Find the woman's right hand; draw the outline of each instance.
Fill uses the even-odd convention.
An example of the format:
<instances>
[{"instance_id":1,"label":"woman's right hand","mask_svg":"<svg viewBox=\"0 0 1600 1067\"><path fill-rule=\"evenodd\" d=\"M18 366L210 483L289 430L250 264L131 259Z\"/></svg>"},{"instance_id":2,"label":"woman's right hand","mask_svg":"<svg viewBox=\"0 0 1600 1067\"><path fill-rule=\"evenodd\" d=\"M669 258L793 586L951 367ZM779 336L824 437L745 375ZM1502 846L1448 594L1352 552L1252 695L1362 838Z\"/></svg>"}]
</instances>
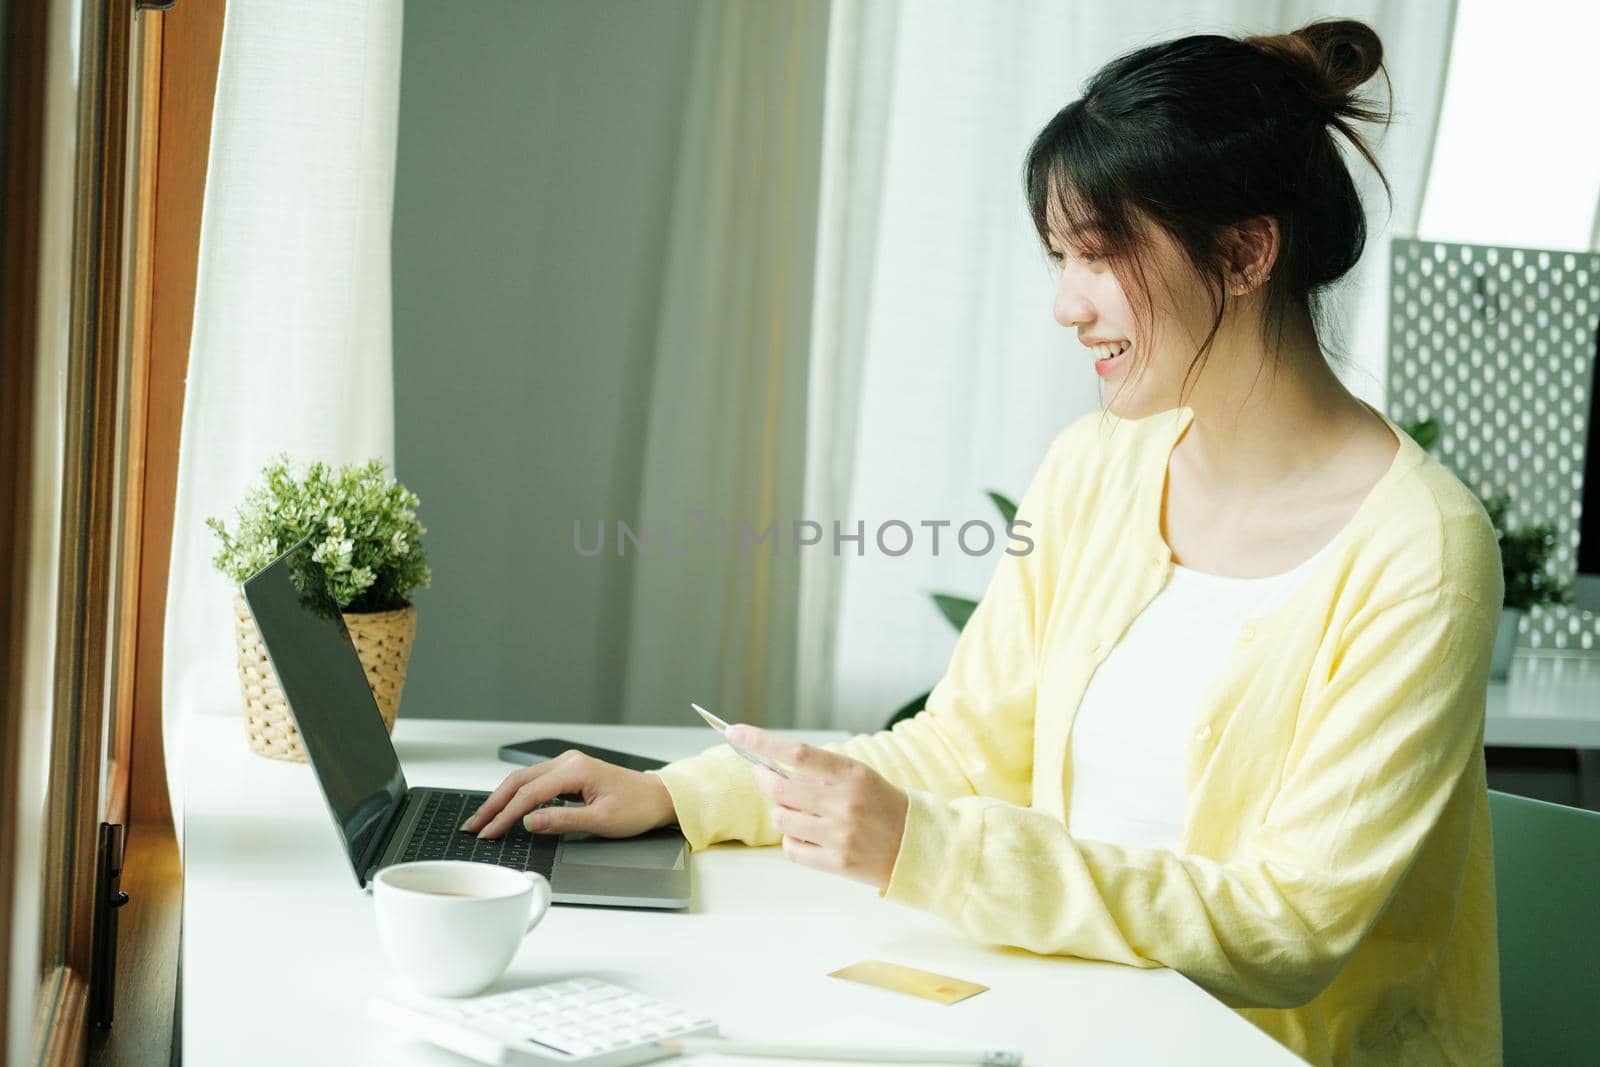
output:
<instances>
[{"instance_id":1,"label":"woman's right hand","mask_svg":"<svg viewBox=\"0 0 1600 1067\"><path fill-rule=\"evenodd\" d=\"M513 771L460 829L485 838L498 838L520 820L533 833L557 833L582 831L609 838L629 837L675 822L676 815L670 795L659 776L618 767L576 750L569 750L550 760ZM581 794L583 806L552 806L535 812L537 806L562 794Z\"/></svg>"}]
</instances>

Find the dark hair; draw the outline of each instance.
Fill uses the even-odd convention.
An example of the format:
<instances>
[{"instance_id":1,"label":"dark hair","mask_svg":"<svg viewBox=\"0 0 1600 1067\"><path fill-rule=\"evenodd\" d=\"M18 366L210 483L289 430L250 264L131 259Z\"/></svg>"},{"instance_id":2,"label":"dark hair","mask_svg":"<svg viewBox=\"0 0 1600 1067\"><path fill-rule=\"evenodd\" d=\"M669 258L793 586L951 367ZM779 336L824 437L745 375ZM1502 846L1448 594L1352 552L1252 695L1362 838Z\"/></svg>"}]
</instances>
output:
<instances>
[{"instance_id":1,"label":"dark hair","mask_svg":"<svg viewBox=\"0 0 1600 1067\"><path fill-rule=\"evenodd\" d=\"M1137 298L1147 323L1152 305L1141 255L1145 220L1169 232L1195 271L1214 291L1214 322L1184 377L1184 386L1213 345L1227 306L1227 268L1235 225L1252 218L1272 217L1279 227L1279 253L1264 287L1263 340L1272 326L1280 343L1284 321L1292 311L1310 315L1315 329L1322 317L1320 291L1353 268L1364 249L1367 222L1357 189L1333 139L1336 130L1376 169L1392 204L1392 192L1372 151L1352 124L1357 121L1389 122L1391 113L1355 96L1355 90L1383 68L1381 42L1370 26L1354 20L1323 20L1286 34L1250 36L1194 35L1138 49L1110 61L1087 81L1082 97L1061 109L1037 135L1025 156L1024 181L1029 212L1042 243L1051 243L1047 212L1052 206L1075 243L1105 257L1124 291Z\"/></svg>"}]
</instances>

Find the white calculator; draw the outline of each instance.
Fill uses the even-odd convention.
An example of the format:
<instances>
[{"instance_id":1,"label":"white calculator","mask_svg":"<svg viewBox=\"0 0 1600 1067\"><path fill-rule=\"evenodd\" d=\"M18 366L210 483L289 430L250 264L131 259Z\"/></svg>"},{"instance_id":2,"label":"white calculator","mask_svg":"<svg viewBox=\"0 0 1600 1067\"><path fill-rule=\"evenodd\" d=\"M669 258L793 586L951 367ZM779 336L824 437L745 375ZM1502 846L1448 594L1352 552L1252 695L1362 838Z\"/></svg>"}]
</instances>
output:
<instances>
[{"instance_id":1,"label":"white calculator","mask_svg":"<svg viewBox=\"0 0 1600 1067\"><path fill-rule=\"evenodd\" d=\"M368 1008L372 1016L421 1039L495 1067L562 1065L581 1067L630 1067L676 1055L655 1043L668 1038L716 1035L715 1021L608 982L592 978L577 978L478 997L457 999L429 998L402 1001L373 996Z\"/></svg>"}]
</instances>

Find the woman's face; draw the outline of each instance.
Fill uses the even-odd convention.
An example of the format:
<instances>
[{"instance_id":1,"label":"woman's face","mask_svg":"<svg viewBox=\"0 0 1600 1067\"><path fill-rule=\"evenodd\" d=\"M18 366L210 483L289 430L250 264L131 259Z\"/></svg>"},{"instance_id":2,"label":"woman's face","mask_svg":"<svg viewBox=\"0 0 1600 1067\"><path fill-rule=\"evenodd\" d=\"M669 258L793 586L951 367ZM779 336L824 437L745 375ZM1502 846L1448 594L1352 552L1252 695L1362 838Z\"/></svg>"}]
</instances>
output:
<instances>
[{"instance_id":1,"label":"woman's face","mask_svg":"<svg viewBox=\"0 0 1600 1067\"><path fill-rule=\"evenodd\" d=\"M1061 326L1076 329L1085 357L1101 380L1106 408L1124 418L1139 418L1178 406L1182 380L1205 332L1193 332L1200 323L1209 328L1210 302L1174 240L1158 227L1152 227L1143 253L1145 276L1151 289L1150 321L1142 331L1136 320L1135 307L1107 260L1088 253L1081 243L1063 237L1060 228L1053 231L1050 256L1060 267L1053 312Z\"/></svg>"}]
</instances>

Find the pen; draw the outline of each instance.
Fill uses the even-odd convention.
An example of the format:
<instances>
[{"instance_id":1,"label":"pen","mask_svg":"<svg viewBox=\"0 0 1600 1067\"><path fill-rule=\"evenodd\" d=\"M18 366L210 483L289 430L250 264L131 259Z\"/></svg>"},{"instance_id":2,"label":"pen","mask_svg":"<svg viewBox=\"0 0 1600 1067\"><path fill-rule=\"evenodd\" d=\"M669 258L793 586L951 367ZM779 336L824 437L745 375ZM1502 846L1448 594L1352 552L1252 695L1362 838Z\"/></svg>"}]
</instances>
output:
<instances>
[{"instance_id":1,"label":"pen","mask_svg":"<svg viewBox=\"0 0 1600 1067\"><path fill-rule=\"evenodd\" d=\"M982 1067L1021 1067L1023 1060L1021 1052L1005 1050L916 1049L881 1046L839 1046L780 1044L713 1038L672 1038L656 1042L665 1050L677 1053L707 1053L800 1059L935 1064L964 1064Z\"/></svg>"}]
</instances>

